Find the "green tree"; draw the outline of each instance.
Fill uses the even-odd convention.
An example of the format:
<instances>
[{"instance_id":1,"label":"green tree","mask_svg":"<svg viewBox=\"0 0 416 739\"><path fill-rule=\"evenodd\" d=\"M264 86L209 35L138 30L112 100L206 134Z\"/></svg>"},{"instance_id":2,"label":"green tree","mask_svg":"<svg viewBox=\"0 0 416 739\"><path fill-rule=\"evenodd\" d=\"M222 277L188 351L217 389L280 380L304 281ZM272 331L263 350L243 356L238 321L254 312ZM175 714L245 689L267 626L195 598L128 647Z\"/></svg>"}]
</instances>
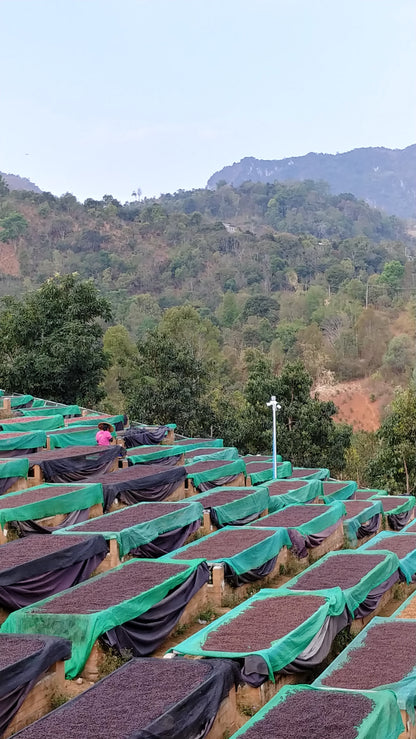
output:
<instances>
[{"instance_id":1,"label":"green tree","mask_svg":"<svg viewBox=\"0 0 416 739\"><path fill-rule=\"evenodd\" d=\"M2 299L0 306L0 384L9 392L28 392L40 397L66 403L75 402L91 407L103 397L103 391L100 387L108 362L102 343L103 331L101 320L109 320L111 316L110 304L99 294L92 281L79 281L77 275L65 275L49 279L37 290L27 294L21 299L9 296Z\"/></svg>"},{"instance_id":2,"label":"green tree","mask_svg":"<svg viewBox=\"0 0 416 739\"><path fill-rule=\"evenodd\" d=\"M391 339L383 358L383 368L397 377L404 377L409 374L414 364L415 354L414 347L414 343L410 337L406 334L401 334Z\"/></svg>"},{"instance_id":3,"label":"green tree","mask_svg":"<svg viewBox=\"0 0 416 739\"><path fill-rule=\"evenodd\" d=\"M333 473L341 471L345 465L345 454L350 444L352 431L350 427L345 425L336 425L332 419L337 410L333 402L322 402L316 397L311 397L312 379L300 361L285 365L280 375L274 376L270 365L264 357L254 353L248 356L249 372L244 394L247 401L245 439L245 448L252 453L266 453L270 451L272 434L271 413L266 404L271 395L275 395L281 407L278 416L277 438L278 452L297 466L320 466L330 468Z\"/></svg>"},{"instance_id":4,"label":"green tree","mask_svg":"<svg viewBox=\"0 0 416 739\"><path fill-rule=\"evenodd\" d=\"M389 492L399 494L412 494L416 488L416 388L413 382L407 389L398 391L391 405L390 412L383 422L377 434L379 445L376 453L368 464L367 473L370 485L377 488L385 489Z\"/></svg>"},{"instance_id":5,"label":"green tree","mask_svg":"<svg viewBox=\"0 0 416 739\"><path fill-rule=\"evenodd\" d=\"M379 283L386 284L389 289L390 294L394 294L401 285L405 272L405 268L403 264L397 260L392 260L384 264L383 270L379 278Z\"/></svg>"},{"instance_id":6,"label":"green tree","mask_svg":"<svg viewBox=\"0 0 416 739\"><path fill-rule=\"evenodd\" d=\"M23 234L28 225L26 220L19 212L11 212L0 219L0 240L3 242L13 241Z\"/></svg>"}]
</instances>

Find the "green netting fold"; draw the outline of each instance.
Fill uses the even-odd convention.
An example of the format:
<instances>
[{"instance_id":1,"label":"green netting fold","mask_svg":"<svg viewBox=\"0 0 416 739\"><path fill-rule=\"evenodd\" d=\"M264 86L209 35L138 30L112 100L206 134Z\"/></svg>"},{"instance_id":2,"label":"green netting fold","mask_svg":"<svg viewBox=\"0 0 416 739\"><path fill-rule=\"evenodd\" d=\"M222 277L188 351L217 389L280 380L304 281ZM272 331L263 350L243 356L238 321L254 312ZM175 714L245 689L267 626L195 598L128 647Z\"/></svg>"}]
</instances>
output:
<instances>
[{"instance_id":1,"label":"green netting fold","mask_svg":"<svg viewBox=\"0 0 416 739\"><path fill-rule=\"evenodd\" d=\"M56 532L57 535L74 534L89 536L99 534L108 539L116 539L118 543L120 556L125 556L133 549L153 541L161 535L172 530L184 527L199 519L203 519L203 508L201 504L196 502L190 502L187 506L172 512L163 514L163 508L159 517L146 522L136 524L120 531L113 531L112 522L117 512L109 513L94 520L102 522L102 529L93 532L80 530L85 524L84 522L67 527ZM130 511L147 504L140 503L130 507ZM160 506L171 505L161 502Z\"/></svg>"},{"instance_id":2,"label":"green netting fold","mask_svg":"<svg viewBox=\"0 0 416 739\"><path fill-rule=\"evenodd\" d=\"M4 433L0 432L0 457L1 455L1 451L8 451L18 449L35 449L46 445L46 435L45 431L31 431L33 432L24 433L20 436L9 438L2 438L3 434Z\"/></svg>"},{"instance_id":3,"label":"green netting fold","mask_svg":"<svg viewBox=\"0 0 416 739\"><path fill-rule=\"evenodd\" d=\"M333 482L334 488L342 482L344 486L341 490L336 490L332 493L325 492L323 499L325 503L330 503L334 500L347 500L351 498L354 494L357 488L357 483L354 481L342 481L325 481L325 486L329 486Z\"/></svg>"},{"instance_id":4,"label":"green netting fold","mask_svg":"<svg viewBox=\"0 0 416 739\"><path fill-rule=\"evenodd\" d=\"M288 526L287 528L295 529L304 536L317 534L334 525L338 522L342 520L346 513L345 506L342 501L336 501L326 510L322 511L322 504L315 504L316 512L316 517L298 526ZM285 507L285 510L290 511L290 508L297 507L296 504ZM269 516L267 516L262 519L262 523L267 523ZM250 527L256 526L256 522L253 522Z\"/></svg>"},{"instance_id":5,"label":"green netting fold","mask_svg":"<svg viewBox=\"0 0 416 739\"><path fill-rule=\"evenodd\" d=\"M235 476L242 472L245 474L246 466L242 458L228 463L226 465L217 467L213 469L209 469L197 472L192 472L192 465L187 466L187 478L192 480L194 487L198 487L201 483L213 481L221 477Z\"/></svg>"},{"instance_id":6,"label":"green netting fold","mask_svg":"<svg viewBox=\"0 0 416 739\"><path fill-rule=\"evenodd\" d=\"M50 449L61 448L65 448L73 446L92 446L96 444L97 426L83 430L84 427L80 426L79 431L73 431L66 433L53 434L53 433L48 434ZM115 432L112 433L113 438L117 437Z\"/></svg>"},{"instance_id":7,"label":"green netting fold","mask_svg":"<svg viewBox=\"0 0 416 739\"><path fill-rule=\"evenodd\" d=\"M394 683L385 683L371 689L377 691L389 689L395 693L399 708L407 713L411 719L413 724L415 723L416 683L416 662L415 665L406 676L399 681ZM396 620L393 618L374 617L370 623L355 637L352 643L345 648L342 652L325 670L314 682L312 686L326 688L322 682L327 679L336 671L344 666L350 659L351 652L364 646L368 632L379 624L391 623ZM371 660L367 667L371 672ZM399 624L402 621L397 620Z\"/></svg>"},{"instance_id":8,"label":"green netting fold","mask_svg":"<svg viewBox=\"0 0 416 739\"><path fill-rule=\"evenodd\" d=\"M152 425L140 423L133 421L135 427L150 429L156 429L160 427L157 425ZM177 428L177 424L173 423L169 423L167 424L162 424L167 427L166 428L174 430Z\"/></svg>"},{"instance_id":9,"label":"green netting fold","mask_svg":"<svg viewBox=\"0 0 416 739\"><path fill-rule=\"evenodd\" d=\"M353 616L354 612L372 590L388 579L400 566L400 561L395 553L389 552L383 552L384 559L373 567L357 584L349 588L342 589L343 591L348 609ZM293 578L285 584L286 588L291 589L300 579L304 573L309 571L318 567L326 560L331 557L356 556L371 556L374 554L367 551L360 550L345 550L338 552L330 552L315 563L310 565L308 569ZM318 592L316 591L302 591L298 589L296 591L292 590L290 592Z\"/></svg>"},{"instance_id":10,"label":"green netting fold","mask_svg":"<svg viewBox=\"0 0 416 739\"><path fill-rule=\"evenodd\" d=\"M199 455L195 456L192 455L192 451L188 451L185 456L185 464L191 464L203 461L218 460L233 461L239 459L239 454L237 448L233 447L227 447L223 448L219 448L218 451L214 451L210 454Z\"/></svg>"},{"instance_id":11,"label":"green netting fold","mask_svg":"<svg viewBox=\"0 0 416 739\"><path fill-rule=\"evenodd\" d=\"M0 424L4 432L11 432L15 431L20 432L24 432L34 430L46 430L59 428L64 426L64 419L62 415L54 413L56 414L48 417L19 422L18 419L8 419L0 420Z\"/></svg>"},{"instance_id":12,"label":"green netting fold","mask_svg":"<svg viewBox=\"0 0 416 739\"><path fill-rule=\"evenodd\" d=\"M319 497L322 497L322 481L315 479L306 481L306 483L303 487L291 490L281 495L270 495L269 513L276 512L290 505L303 504L310 502ZM269 487L266 482L263 487ZM297 482L298 480L294 478L293 482Z\"/></svg>"},{"instance_id":13,"label":"green netting fold","mask_svg":"<svg viewBox=\"0 0 416 739\"><path fill-rule=\"evenodd\" d=\"M260 567L265 563L277 556L284 546L288 547L292 546L290 538L286 529L282 528L270 529L269 531L274 533L266 539L230 557L222 557L219 552L218 558L206 561L213 562L224 562L230 565L236 574L240 575ZM193 549L200 544L200 539L179 549L175 550L175 562L180 555L180 561L191 561L195 558L192 555ZM221 537L224 531L236 531L240 527L229 527L221 528ZM220 532L217 531L203 538L204 540L217 537ZM244 530L241 526L241 540L244 542ZM162 558L162 560L168 561L173 553ZM262 527L260 531L268 531Z\"/></svg>"},{"instance_id":14,"label":"green netting fold","mask_svg":"<svg viewBox=\"0 0 416 739\"><path fill-rule=\"evenodd\" d=\"M399 537L405 535L410 535L410 533L403 530L400 532L382 531L373 538L360 547L360 551L366 550L372 548L371 551L375 551L374 548L375 546L379 547L379 550L384 552L389 550L384 550L383 542L394 537ZM415 534L415 549L403 557L399 557L400 569L409 584L412 580L412 576L416 573L416 531Z\"/></svg>"},{"instance_id":15,"label":"green netting fold","mask_svg":"<svg viewBox=\"0 0 416 739\"><path fill-rule=\"evenodd\" d=\"M45 406L47 401L43 399L36 398L33 400L32 407L33 408L38 408L43 407Z\"/></svg>"},{"instance_id":16,"label":"green netting fold","mask_svg":"<svg viewBox=\"0 0 416 739\"><path fill-rule=\"evenodd\" d=\"M85 419L81 417L74 422L71 426L75 425L80 426L91 426L94 421L92 421L92 416L97 416L97 425L102 422L110 424L114 426L118 423L124 423L124 415L122 414L106 417L102 417L102 414L96 413L90 413Z\"/></svg>"},{"instance_id":17,"label":"green netting fold","mask_svg":"<svg viewBox=\"0 0 416 739\"><path fill-rule=\"evenodd\" d=\"M216 657L243 658L251 654L261 655L268 667L269 677L274 683L274 673L280 670L290 663L303 652L322 627L326 619L330 616L340 615L345 607L345 597L339 588L328 590L317 591L313 594L325 597L325 601L314 614L307 619L299 626L280 639L271 642L270 648L259 650L249 650L245 652L221 652L204 650L203 646L208 636L222 625L231 621L241 613L249 609L257 601L272 598L279 598L294 595L293 591L289 591L284 587L276 589L263 589L250 598L198 632L169 650L180 654L204 657ZM300 599L305 598L304 594L299 594Z\"/></svg>"},{"instance_id":18,"label":"green netting fold","mask_svg":"<svg viewBox=\"0 0 416 739\"><path fill-rule=\"evenodd\" d=\"M273 468L272 464L269 468L255 472L250 472L250 468L251 464L257 464L249 462L246 466L246 474L250 477L252 485L262 484L262 483L273 480ZM288 461L281 462L277 468L277 479L283 479L291 476L292 472L292 464Z\"/></svg>"},{"instance_id":19,"label":"green netting fold","mask_svg":"<svg viewBox=\"0 0 416 739\"><path fill-rule=\"evenodd\" d=\"M368 714L357 728L356 739L398 739L405 728L400 713L395 694L387 689L382 691L341 691L350 692L354 695L361 695L370 699L373 703L372 711ZM334 692L329 689L319 688L306 685L285 686L240 729L230 739L237 739L244 736L249 729L256 726L274 707L283 702L291 695L305 690L326 693ZM342 726L340 726L339 739L342 739ZM259 726L259 739L261 736L261 727ZM291 735L290 726L287 735ZM382 726L382 734L379 732Z\"/></svg>"},{"instance_id":20,"label":"green netting fold","mask_svg":"<svg viewBox=\"0 0 416 739\"><path fill-rule=\"evenodd\" d=\"M5 392L4 390L0 390L0 397L3 396L4 396Z\"/></svg>"},{"instance_id":21,"label":"green netting fold","mask_svg":"<svg viewBox=\"0 0 416 739\"><path fill-rule=\"evenodd\" d=\"M155 460L167 458L180 455L185 451L182 447L172 446L166 445L161 449L154 451L154 445L141 445L143 446L129 448L127 451L129 461L133 464L148 464ZM135 454L135 449L143 450L147 449L150 451L137 454Z\"/></svg>"},{"instance_id":22,"label":"green netting fold","mask_svg":"<svg viewBox=\"0 0 416 739\"><path fill-rule=\"evenodd\" d=\"M350 518L344 519L344 532L347 538L350 543L356 544L357 540L357 533L362 523L370 520L373 516L383 513L381 503L379 500L372 499L367 501L369 506L361 512Z\"/></svg>"},{"instance_id":23,"label":"green netting fold","mask_svg":"<svg viewBox=\"0 0 416 739\"><path fill-rule=\"evenodd\" d=\"M330 475L330 470L327 468L319 468L309 474L302 475L302 468L294 467L293 468L292 476L298 478L296 479L311 480L311 479L326 480Z\"/></svg>"},{"instance_id":24,"label":"green netting fold","mask_svg":"<svg viewBox=\"0 0 416 739\"><path fill-rule=\"evenodd\" d=\"M74 511L83 510L96 504L103 503L103 489L101 483L87 483L78 485L74 491L23 505L19 505L19 497L28 491L22 491L8 494L1 496L2 505L10 505L10 507L0 509L0 526L3 527L9 521L16 521L34 520L56 515L70 513ZM73 483L65 485L43 484L29 489L32 491L46 488L63 487L74 488Z\"/></svg>"},{"instance_id":25,"label":"green netting fold","mask_svg":"<svg viewBox=\"0 0 416 739\"><path fill-rule=\"evenodd\" d=\"M236 521L242 520L261 513L269 508L269 494L267 488L259 485L255 490L248 488L226 486L215 488L215 493L222 491L232 492L233 490L242 491L247 491L247 495L243 497L222 505L216 505L215 509L218 519L219 524L223 527ZM213 491L211 490L191 497L190 500L200 502L204 508L209 507L209 497Z\"/></svg>"},{"instance_id":26,"label":"green netting fold","mask_svg":"<svg viewBox=\"0 0 416 739\"><path fill-rule=\"evenodd\" d=\"M360 499L360 493L373 493L373 496L384 496L388 495L388 494L387 490L376 489L366 488L357 488L356 493L356 499Z\"/></svg>"},{"instance_id":27,"label":"green netting fold","mask_svg":"<svg viewBox=\"0 0 416 739\"><path fill-rule=\"evenodd\" d=\"M16 408L20 406L28 403L33 400L33 396L29 394L24 395L14 396L9 398L10 402L10 408ZM0 408L3 408L4 404L4 398L0 396Z\"/></svg>"},{"instance_id":28,"label":"green netting fold","mask_svg":"<svg viewBox=\"0 0 416 739\"><path fill-rule=\"evenodd\" d=\"M27 478L28 474L29 466L29 459L17 457L13 458L0 459L0 478L10 478L12 477Z\"/></svg>"},{"instance_id":29,"label":"green netting fold","mask_svg":"<svg viewBox=\"0 0 416 739\"><path fill-rule=\"evenodd\" d=\"M68 416L81 416L81 408L77 405L65 405L67 406L51 407L43 407L41 415L43 416L47 416L59 414L65 417ZM33 408L27 409L22 409L21 412L24 416L35 416L39 415L39 408Z\"/></svg>"},{"instance_id":30,"label":"green netting fold","mask_svg":"<svg viewBox=\"0 0 416 739\"><path fill-rule=\"evenodd\" d=\"M86 614L65 614L41 612L37 610L59 596L55 595L40 601L33 605L21 609L11 614L2 625L0 633L33 633L64 637L72 641L72 651L71 658L66 661L66 677L72 679L82 670L89 656L95 641L100 635L113 628L139 616L161 601L169 592L187 579L203 560L188 563L188 567L181 572L175 574L156 586L134 597L119 603L105 610ZM114 568L111 572L137 564L135 560L130 560ZM88 583L82 583L73 588L73 590L81 588ZM96 577L103 578L109 573L104 573ZM160 560L146 560L150 562Z\"/></svg>"},{"instance_id":31,"label":"green netting fold","mask_svg":"<svg viewBox=\"0 0 416 739\"><path fill-rule=\"evenodd\" d=\"M413 509L416 505L416 497L412 496L402 496L380 495L380 494L372 498L372 500L379 500L383 508L383 500L387 498L390 502L394 497L397 497L397 507L393 508L389 508L385 513L389 515L394 514L400 514L408 511Z\"/></svg>"},{"instance_id":32,"label":"green netting fold","mask_svg":"<svg viewBox=\"0 0 416 739\"><path fill-rule=\"evenodd\" d=\"M263 459L259 460L259 455L251 454L253 455L245 455L244 458L246 465L252 462L257 462L262 461L273 462L273 458L272 454L267 460ZM280 464L283 460L282 456L277 454L276 457L276 462Z\"/></svg>"}]
</instances>

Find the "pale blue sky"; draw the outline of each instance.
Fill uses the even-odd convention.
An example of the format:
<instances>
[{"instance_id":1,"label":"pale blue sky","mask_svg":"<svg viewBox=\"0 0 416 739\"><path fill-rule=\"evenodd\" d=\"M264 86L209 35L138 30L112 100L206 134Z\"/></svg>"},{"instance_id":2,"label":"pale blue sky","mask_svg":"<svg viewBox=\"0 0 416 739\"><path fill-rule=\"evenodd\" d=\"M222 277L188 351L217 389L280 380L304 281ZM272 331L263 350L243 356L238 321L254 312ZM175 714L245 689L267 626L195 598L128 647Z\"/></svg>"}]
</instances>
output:
<instances>
[{"instance_id":1,"label":"pale blue sky","mask_svg":"<svg viewBox=\"0 0 416 739\"><path fill-rule=\"evenodd\" d=\"M246 156L281 158L316 151L333 153L363 146L404 147L416 142L416 0L0 0L1 63L0 170L29 177L43 189L58 195L70 191L81 200L110 193L124 202L138 186L146 196L203 186L214 171Z\"/></svg>"}]
</instances>

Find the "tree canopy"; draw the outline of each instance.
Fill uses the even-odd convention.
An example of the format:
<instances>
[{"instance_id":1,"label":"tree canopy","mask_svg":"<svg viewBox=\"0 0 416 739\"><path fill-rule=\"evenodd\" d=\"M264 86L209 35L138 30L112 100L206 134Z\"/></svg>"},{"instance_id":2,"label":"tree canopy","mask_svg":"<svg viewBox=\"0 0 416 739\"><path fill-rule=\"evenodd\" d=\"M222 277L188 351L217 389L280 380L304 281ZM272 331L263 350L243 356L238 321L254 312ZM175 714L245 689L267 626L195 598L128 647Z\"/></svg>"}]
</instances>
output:
<instances>
[{"instance_id":1,"label":"tree canopy","mask_svg":"<svg viewBox=\"0 0 416 739\"><path fill-rule=\"evenodd\" d=\"M110 320L111 310L108 301L101 296L92 281L82 281L75 274L50 278L36 291L28 293L21 298L5 297L0 304L0 385L9 392L29 392L36 396L66 403L77 402L90 408L103 397L103 391L100 387L108 362L102 343L103 332L102 321Z\"/></svg>"}]
</instances>

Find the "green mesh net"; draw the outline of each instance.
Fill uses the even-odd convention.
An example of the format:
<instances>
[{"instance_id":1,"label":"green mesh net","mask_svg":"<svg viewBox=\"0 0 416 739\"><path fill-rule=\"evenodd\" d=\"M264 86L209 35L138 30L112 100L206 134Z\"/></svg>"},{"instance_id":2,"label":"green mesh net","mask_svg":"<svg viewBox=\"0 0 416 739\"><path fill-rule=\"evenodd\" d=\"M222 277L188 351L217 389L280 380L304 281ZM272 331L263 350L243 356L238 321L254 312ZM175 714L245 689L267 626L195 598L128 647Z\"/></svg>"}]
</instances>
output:
<instances>
[{"instance_id":1,"label":"green mesh net","mask_svg":"<svg viewBox=\"0 0 416 739\"><path fill-rule=\"evenodd\" d=\"M4 432L23 432L35 430L43 430L56 429L64 426L64 417L58 413L56 413L50 416L38 418L33 418L33 420L25 420L21 422L17 419L8 419L0 420L0 424ZM41 410L37 416L41 415Z\"/></svg>"},{"instance_id":2,"label":"green mesh net","mask_svg":"<svg viewBox=\"0 0 416 739\"><path fill-rule=\"evenodd\" d=\"M101 483L77 484L45 484L30 488L30 492L48 489L51 493L51 497L25 504L22 503L22 497L29 491L25 490L1 496L0 524L3 528L8 521L21 521L34 520L61 514L65 514L80 510L84 510L96 504L103 503L103 489ZM68 488L68 493L53 496L53 489Z\"/></svg>"},{"instance_id":3,"label":"green mesh net","mask_svg":"<svg viewBox=\"0 0 416 739\"><path fill-rule=\"evenodd\" d=\"M242 497L236 497L236 499L221 505L215 505L215 509L220 526L225 526L234 522L246 519L254 516L258 516L269 507L269 494L267 488L262 486L255 488L246 488L226 486L217 488L191 497L190 500L200 502L205 510L210 508L210 497L214 492L225 491L231 495L233 491L242 491L247 493Z\"/></svg>"}]
</instances>

